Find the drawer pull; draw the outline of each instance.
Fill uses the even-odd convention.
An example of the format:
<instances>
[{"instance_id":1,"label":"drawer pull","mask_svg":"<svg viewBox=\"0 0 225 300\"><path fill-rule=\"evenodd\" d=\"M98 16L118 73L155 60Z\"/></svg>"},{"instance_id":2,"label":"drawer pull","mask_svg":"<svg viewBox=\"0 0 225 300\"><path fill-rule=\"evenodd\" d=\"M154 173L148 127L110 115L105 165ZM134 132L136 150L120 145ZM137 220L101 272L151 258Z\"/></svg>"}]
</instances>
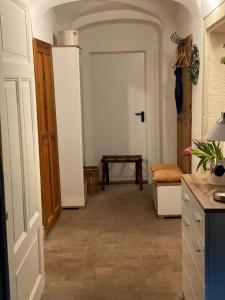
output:
<instances>
[{"instance_id":1,"label":"drawer pull","mask_svg":"<svg viewBox=\"0 0 225 300\"><path fill-rule=\"evenodd\" d=\"M185 201L190 201L190 197L187 195L189 194L183 193L182 196Z\"/></svg>"},{"instance_id":2,"label":"drawer pull","mask_svg":"<svg viewBox=\"0 0 225 300\"><path fill-rule=\"evenodd\" d=\"M189 226L191 226L191 224L188 218L186 217L182 217L183 224L188 227Z\"/></svg>"},{"instance_id":3,"label":"drawer pull","mask_svg":"<svg viewBox=\"0 0 225 300\"><path fill-rule=\"evenodd\" d=\"M195 211L194 213L193 211L193 216L196 222L200 222L203 221L202 217L200 213Z\"/></svg>"},{"instance_id":4,"label":"drawer pull","mask_svg":"<svg viewBox=\"0 0 225 300\"><path fill-rule=\"evenodd\" d=\"M203 252L203 250L198 241L196 240L192 242L194 248L196 252Z\"/></svg>"}]
</instances>

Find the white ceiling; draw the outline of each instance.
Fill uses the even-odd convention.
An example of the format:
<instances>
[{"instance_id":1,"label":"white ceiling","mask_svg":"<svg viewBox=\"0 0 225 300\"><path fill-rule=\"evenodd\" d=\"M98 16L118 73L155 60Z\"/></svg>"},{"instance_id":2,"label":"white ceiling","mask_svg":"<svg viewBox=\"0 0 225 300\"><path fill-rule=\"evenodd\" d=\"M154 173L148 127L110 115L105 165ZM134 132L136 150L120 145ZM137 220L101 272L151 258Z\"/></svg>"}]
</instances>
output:
<instances>
[{"instance_id":1,"label":"white ceiling","mask_svg":"<svg viewBox=\"0 0 225 300\"><path fill-rule=\"evenodd\" d=\"M71 22L78 18L89 14L101 12L117 10L130 9L138 11L144 11L135 7L129 4L126 4L114 1L96 0L84 0L81 2L82 1L77 2L69 3L55 7L54 10L56 14L56 17L62 19L62 18L66 18L68 23L70 20Z\"/></svg>"},{"instance_id":2,"label":"white ceiling","mask_svg":"<svg viewBox=\"0 0 225 300\"><path fill-rule=\"evenodd\" d=\"M165 10L171 13L175 16L176 15L176 11L180 4L174 1L164 0L122 0L124 1L116 0L84 0L78 1L68 3L54 7L54 10L59 28L61 30L69 29L71 24L77 19L84 16L97 13L110 11L129 10L151 14L151 6L160 6ZM145 9L140 7L147 7Z\"/></svg>"}]
</instances>

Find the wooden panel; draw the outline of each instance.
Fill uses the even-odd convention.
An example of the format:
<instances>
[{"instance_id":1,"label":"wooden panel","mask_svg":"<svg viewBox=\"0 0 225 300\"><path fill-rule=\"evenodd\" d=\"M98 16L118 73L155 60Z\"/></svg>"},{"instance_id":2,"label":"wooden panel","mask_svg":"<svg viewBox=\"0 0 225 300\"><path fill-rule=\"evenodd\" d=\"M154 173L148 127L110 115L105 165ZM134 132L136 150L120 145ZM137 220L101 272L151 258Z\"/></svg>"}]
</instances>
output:
<instances>
[{"instance_id":1,"label":"wooden panel","mask_svg":"<svg viewBox=\"0 0 225 300\"><path fill-rule=\"evenodd\" d=\"M55 98L52 65L51 45L41 41L34 39L33 42L34 47L35 65L36 84L37 96L38 119L40 152L41 162L40 160L41 174L42 195L43 211L43 218L46 235L47 234L56 221L61 211L61 198L60 185L58 153L57 128L56 123Z\"/></svg>"},{"instance_id":2,"label":"wooden panel","mask_svg":"<svg viewBox=\"0 0 225 300\"><path fill-rule=\"evenodd\" d=\"M37 52L35 56L35 65L38 66L35 70L36 82L36 90L38 102L37 104L38 118L39 135L47 132L48 131L47 116L47 105L45 93L44 78L44 72L43 57L42 53L38 52Z\"/></svg>"},{"instance_id":3,"label":"wooden panel","mask_svg":"<svg viewBox=\"0 0 225 300\"><path fill-rule=\"evenodd\" d=\"M26 230L26 212L25 185L24 177L23 158L22 138L21 134L22 130L21 121L20 107L20 103L18 97L17 80L5 81L5 90L7 110L8 128L8 134L10 145L10 167L12 175L11 184L11 188L13 208L14 230L14 244L16 244Z\"/></svg>"},{"instance_id":4,"label":"wooden panel","mask_svg":"<svg viewBox=\"0 0 225 300\"><path fill-rule=\"evenodd\" d=\"M26 12L24 7L20 6L16 1L8 0L3 0L2 7L1 19L2 33L1 31L2 37L2 49L5 58L11 58L17 56L16 59L20 59L19 56L28 59L28 46L27 41L28 35L26 26L27 26ZM20 41L16 44L15 41ZM12 24L12 18L13 20L13 27Z\"/></svg>"},{"instance_id":5,"label":"wooden panel","mask_svg":"<svg viewBox=\"0 0 225 300\"><path fill-rule=\"evenodd\" d=\"M26 188L28 211L28 218L30 222L38 210L37 204L37 200L35 196L36 194L36 189L35 166L35 155L33 135L33 117L32 113L31 90L31 84L29 80L21 80L21 88L22 106L23 114L22 112L24 127L24 142L26 145L26 164L27 180L26 184L27 184ZM30 199L36 199L35 200Z\"/></svg>"},{"instance_id":6,"label":"wooden panel","mask_svg":"<svg viewBox=\"0 0 225 300\"><path fill-rule=\"evenodd\" d=\"M53 203L54 213L57 214L60 212L61 208L61 200L60 193L58 193L58 187L60 184L60 179L58 170L59 170L58 151L57 142L57 138L56 133L52 133L54 134L51 134L50 153L51 165L52 187L53 199Z\"/></svg>"},{"instance_id":7,"label":"wooden panel","mask_svg":"<svg viewBox=\"0 0 225 300\"><path fill-rule=\"evenodd\" d=\"M33 299L35 298L30 298L30 297L34 292L36 287L39 283L41 278L41 272L39 262L37 258L40 257L40 249L39 240L38 236L36 236L29 249L27 253L24 261L22 266L18 271L16 275L16 280L18 288L18 300ZM31 270L31 265L32 267L32 273ZM26 275L29 274L29 277Z\"/></svg>"},{"instance_id":8,"label":"wooden panel","mask_svg":"<svg viewBox=\"0 0 225 300\"><path fill-rule=\"evenodd\" d=\"M41 165L41 171L42 193L42 197L43 217L44 227L47 228L49 223L51 222L51 220L53 213L52 200L51 202L52 197L51 186L51 182L50 167L49 163L47 163ZM40 154L40 161L43 162L48 162L50 161L49 148L48 140L42 139L40 146L41 149Z\"/></svg>"},{"instance_id":9,"label":"wooden panel","mask_svg":"<svg viewBox=\"0 0 225 300\"><path fill-rule=\"evenodd\" d=\"M177 117L177 160L178 166L182 169L183 173L191 173L191 157L184 156L183 152L185 148L191 146L192 142L192 133L191 135L192 129L192 85L188 78L189 78L189 72L188 67L182 67L182 74L183 96L183 105L181 113ZM187 36L186 43L190 45L190 50L192 43L192 36Z\"/></svg>"},{"instance_id":10,"label":"wooden panel","mask_svg":"<svg viewBox=\"0 0 225 300\"><path fill-rule=\"evenodd\" d=\"M45 74L44 79L45 77L45 83L46 99L48 99L48 108L47 112L48 116L48 127L50 131L56 129L56 120L55 101L54 88L53 81L52 62L52 57L49 52L48 54L43 54L43 61Z\"/></svg>"}]
</instances>

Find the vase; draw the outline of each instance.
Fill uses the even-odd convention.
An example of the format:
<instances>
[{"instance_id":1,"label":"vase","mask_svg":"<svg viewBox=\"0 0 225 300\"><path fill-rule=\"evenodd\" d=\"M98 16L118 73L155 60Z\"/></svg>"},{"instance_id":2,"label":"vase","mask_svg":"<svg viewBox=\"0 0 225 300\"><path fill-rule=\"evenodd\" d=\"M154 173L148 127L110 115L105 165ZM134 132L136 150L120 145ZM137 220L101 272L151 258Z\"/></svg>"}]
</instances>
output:
<instances>
[{"instance_id":1,"label":"vase","mask_svg":"<svg viewBox=\"0 0 225 300\"><path fill-rule=\"evenodd\" d=\"M214 163L212 164L211 165L211 170L209 171L208 182L208 183L212 185L216 185L225 186L225 173L223 176L219 177L215 175L212 171L212 170L215 165ZM217 164L222 164L225 168L225 158L224 160L218 161Z\"/></svg>"}]
</instances>

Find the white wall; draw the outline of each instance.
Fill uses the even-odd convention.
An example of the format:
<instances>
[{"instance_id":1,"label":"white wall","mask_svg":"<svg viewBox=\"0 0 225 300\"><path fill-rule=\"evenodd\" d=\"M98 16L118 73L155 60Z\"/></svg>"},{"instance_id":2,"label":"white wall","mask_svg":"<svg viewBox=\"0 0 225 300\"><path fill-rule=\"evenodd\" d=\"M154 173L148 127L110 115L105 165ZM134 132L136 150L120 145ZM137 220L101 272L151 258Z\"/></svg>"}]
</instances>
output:
<instances>
[{"instance_id":1,"label":"white wall","mask_svg":"<svg viewBox=\"0 0 225 300\"><path fill-rule=\"evenodd\" d=\"M221 112L225 107L225 66L220 63L220 58L225 56L225 51L223 47L225 39L225 32L221 33L210 33L208 39L209 45L208 54L209 58L208 67L208 93L207 110L208 114L207 119L207 123L204 127L203 130L210 128L216 122L220 116Z\"/></svg>"},{"instance_id":2,"label":"white wall","mask_svg":"<svg viewBox=\"0 0 225 300\"><path fill-rule=\"evenodd\" d=\"M142 51L146 52L146 94L148 106L147 109L149 116L148 137L148 157L151 163L154 163L161 160L160 153L160 129L158 124L162 120L156 119L156 112L159 108L159 41L157 31L153 28L145 24L134 24L123 23L119 24L108 24L87 28L80 32L80 44L82 48L82 69L83 77L84 115L83 122L85 141L85 160L86 164L95 164L99 162L93 161L93 135L92 108L92 101L90 75L90 53L93 52L131 51Z\"/></svg>"},{"instance_id":3,"label":"white wall","mask_svg":"<svg viewBox=\"0 0 225 300\"><path fill-rule=\"evenodd\" d=\"M53 9L51 9L44 14L40 16L41 15L36 15L36 11L31 7L32 29L33 33L33 37L34 37L41 40L51 44L55 43L54 42L53 35L56 35L56 19L55 14Z\"/></svg>"},{"instance_id":4,"label":"white wall","mask_svg":"<svg viewBox=\"0 0 225 300\"><path fill-rule=\"evenodd\" d=\"M161 112L161 127L163 133L162 142L163 153L161 161L166 162L176 163L177 159L177 139L176 134L177 130L176 111L174 95L175 83L175 77L173 73L173 68L175 60L175 55L176 47L170 40L171 34L176 30L175 23L177 15L176 10L177 4L172 1L150 0L152 1L128 0L123 0L124 3L128 3L141 8L144 12L149 14L148 15L149 20L153 16L162 26L162 30L160 34L160 44L159 48L161 53L161 64L160 75L161 83L159 92L160 104L162 107ZM106 22L106 14L102 13L88 15L75 19L72 27L77 30L82 23L82 27L86 22L90 27L91 22L96 22L101 20ZM132 10L126 11L111 11L107 15L114 23L118 21L122 12L124 20L130 20L131 16L133 16L133 22L142 19L140 11L139 10L139 18L136 11ZM132 36L129 31L126 36Z\"/></svg>"},{"instance_id":5,"label":"white wall","mask_svg":"<svg viewBox=\"0 0 225 300\"><path fill-rule=\"evenodd\" d=\"M204 17L211 13L215 8L223 2L225 1L223 0L202 0L201 9L202 17Z\"/></svg>"},{"instance_id":6,"label":"white wall","mask_svg":"<svg viewBox=\"0 0 225 300\"><path fill-rule=\"evenodd\" d=\"M155 17L160 16L160 19L163 24L163 31L161 35L162 40L160 47L162 51L161 61L162 67L160 76L162 83L160 90L161 94L159 96L162 107L163 114L162 116L163 138L163 162L176 162L176 115L174 95L174 77L172 69L175 59L175 46L171 43L169 37L175 30L182 35L186 35L192 32L194 35L194 42L199 46L202 56L202 20L199 16L197 8L194 4L194 0L190 1L192 17L189 15L185 9L181 6L177 8L177 4L173 3L173 1L164 1L154 0L150 1L130 0L123 0L122 2L131 4L141 8L146 12L151 12ZM202 93L201 74L200 75L198 85L193 87L193 127L192 136L197 138L201 136ZM34 28L35 35L40 38L50 42L52 34L54 30L54 13L52 12L42 20L42 16L39 17ZM201 1L201 16L204 16L214 9L222 0L196 0L196 3ZM62 19L58 18L58 22L55 27L61 30L60 26L65 25L69 27L66 16L62 16ZM38 0L39 1L34 1L36 6L42 3L42 6L49 1L46 0L42 1ZM189 7L187 1L183 0L176 0L177 2L181 2ZM93 36L89 38L93 41ZM65 19L63 24L63 18ZM57 2L59 5L60 1Z\"/></svg>"}]
</instances>

